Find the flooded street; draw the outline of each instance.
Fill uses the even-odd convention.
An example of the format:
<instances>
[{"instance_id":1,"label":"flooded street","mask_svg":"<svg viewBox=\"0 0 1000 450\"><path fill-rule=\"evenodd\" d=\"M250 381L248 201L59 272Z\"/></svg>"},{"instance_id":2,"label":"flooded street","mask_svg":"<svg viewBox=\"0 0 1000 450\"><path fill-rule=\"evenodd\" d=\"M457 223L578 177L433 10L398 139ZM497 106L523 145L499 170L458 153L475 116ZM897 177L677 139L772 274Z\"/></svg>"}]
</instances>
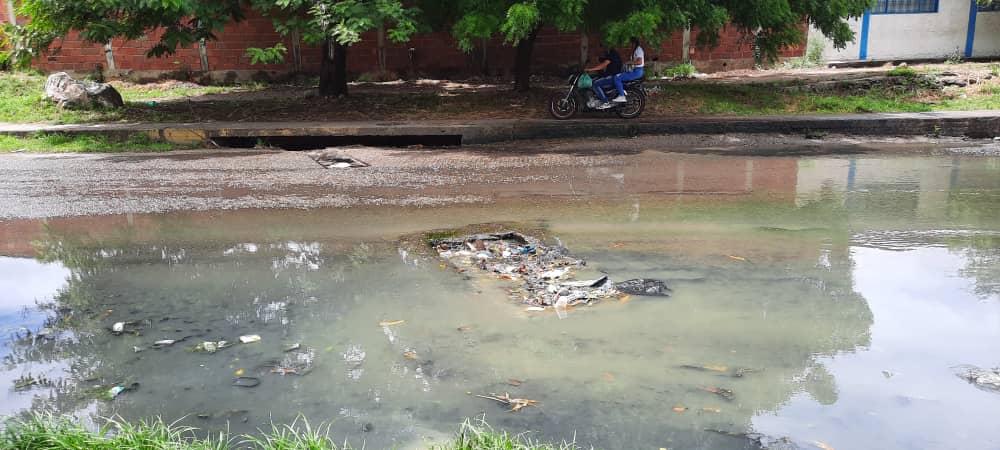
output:
<instances>
[{"instance_id":1,"label":"flooded street","mask_svg":"<svg viewBox=\"0 0 1000 450\"><path fill-rule=\"evenodd\" d=\"M1000 432L990 419L1000 415L1000 395L957 376L959 366L1000 367L1000 157L951 152L782 157L702 155L641 151L626 155L556 154L534 166L517 154L479 166L489 155L472 155L474 171L448 152L434 156L435 165L415 169L419 157L359 150L353 154L372 164L339 186L336 173L312 166L326 181L307 186L273 178L297 169L304 155L282 154L288 164L239 184L215 160L202 162L204 185L184 174L171 186L169 160L114 160L45 192L39 183L0 183L0 198L11 200L0 224L0 414L50 410L91 419L120 415L130 420L160 416L211 431L249 432L306 417L311 423L332 422L333 435L360 448L418 448L450 438L464 419L484 415L493 426L548 441L573 441L585 448L641 449L858 448L899 449L1000 448ZM672 297L624 296L573 309L563 319L552 310L532 311L508 298L509 280L472 276L441 259L422 241L427 232L496 223L513 230L537 230L588 262L576 277L657 278L671 285ZM25 158L4 160L8 172L45 179L44 170L83 163L55 156L31 171ZM540 402L517 412L477 395L493 393ZM223 341L233 344L212 353L195 350L198 343ZM129 181L100 181L119 170L133 174ZM61 217L41 218L37 211L52 203ZM245 196L255 199L250 209L228 209ZM106 392L115 385L131 387L110 400ZM270 186L283 192L271 198L255 194ZM236 378L260 381L253 387L233 386ZM239 343L245 335L260 335L260 342ZM297 209L317 198L319 209ZM122 321L126 332L111 332Z\"/></svg>"}]
</instances>

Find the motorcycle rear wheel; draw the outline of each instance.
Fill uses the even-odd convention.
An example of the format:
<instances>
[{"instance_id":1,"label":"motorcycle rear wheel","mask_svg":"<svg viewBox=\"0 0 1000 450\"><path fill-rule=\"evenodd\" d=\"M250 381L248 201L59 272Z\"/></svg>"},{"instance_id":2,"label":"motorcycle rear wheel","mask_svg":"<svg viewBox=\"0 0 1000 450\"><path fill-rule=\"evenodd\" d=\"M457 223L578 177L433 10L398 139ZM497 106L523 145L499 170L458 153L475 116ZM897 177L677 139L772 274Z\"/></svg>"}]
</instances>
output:
<instances>
[{"instance_id":1,"label":"motorcycle rear wheel","mask_svg":"<svg viewBox=\"0 0 1000 450\"><path fill-rule=\"evenodd\" d=\"M645 94L640 90L636 90L626 95L627 100L625 104L617 108L617 114L624 119L632 119L641 115L645 107L646 99Z\"/></svg>"},{"instance_id":2,"label":"motorcycle rear wheel","mask_svg":"<svg viewBox=\"0 0 1000 450\"><path fill-rule=\"evenodd\" d=\"M578 112L578 106L576 96L571 95L567 98L565 94L557 94L552 97L549 103L549 112L555 119L564 120L572 118Z\"/></svg>"}]
</instances>

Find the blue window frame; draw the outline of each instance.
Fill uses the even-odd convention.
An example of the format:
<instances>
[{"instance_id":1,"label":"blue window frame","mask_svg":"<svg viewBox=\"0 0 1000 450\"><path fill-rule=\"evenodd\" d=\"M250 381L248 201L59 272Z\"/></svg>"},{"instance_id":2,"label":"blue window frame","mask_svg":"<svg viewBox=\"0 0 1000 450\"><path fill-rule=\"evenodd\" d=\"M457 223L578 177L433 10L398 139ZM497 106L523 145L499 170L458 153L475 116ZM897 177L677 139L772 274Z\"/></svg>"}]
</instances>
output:
<instances>
[{"instance_id":1,"label":"blue window frame","mask_svg":"<svg viewBox=\"0 0 1000 450\"><path fill-rule=\"evenodd\" d=\"M984 1L982 0L977 2L979 12L991 12L1000 11L1000 0L994 0Z\"/></svg>"},{"instance_id":2,"label":"blue window frame","mask_svg":"<svg viewBox=\"0 0 1000 450\"><path fill-rule=\"evenodd\" d=\"M878 0L871 10L871 14L905 14L928 13L937 13L939 6L939 0Z\"/></svg>"}]
</instances>

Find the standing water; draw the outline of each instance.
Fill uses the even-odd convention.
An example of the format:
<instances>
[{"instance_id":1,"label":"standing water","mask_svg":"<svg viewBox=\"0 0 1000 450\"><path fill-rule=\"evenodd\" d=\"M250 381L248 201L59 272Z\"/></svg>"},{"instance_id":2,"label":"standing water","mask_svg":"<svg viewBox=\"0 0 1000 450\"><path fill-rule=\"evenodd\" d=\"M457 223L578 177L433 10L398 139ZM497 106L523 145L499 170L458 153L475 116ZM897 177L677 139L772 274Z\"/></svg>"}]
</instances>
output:
<instances>
[{"instance_id":1,"label":"standing water","mask_svg":"<svg viewBox=\"0 0 1000 450\"><path fill-rule=\"evenodd\" d=\"M160 416L212 431L248 432L305 417L312 423L331 422L335 437L366 448L415 448L449 437L463 419L483 415L496 427L543 439L608 449L742 449L774 442L806 448L999 448L1000 432L990 419L1000 415L1000 395L956 377L960 366L1000 367L1000 158L887 157L883 158L674 158L645 176L642 168L596 169L586 177L625 184L654 175L670 192L582 197L554 194L470 206L197 212L0 222L1 414L51 410L92 420L118 415L131 420ZM617 297L570 310L562 320L554 310L532 311L508 298L511 281L471 275L441 260L416 236L487 222L522 231L537 230L588 262L576 277L649 278L668 281L673 297ZM517 412L477 395L490 393L539 401ZM233 344L207 353L202 342ZM110 400L107 392L114 386L130 387ZM259 342L239 343L246 335L259 335Z\"/></svg>"}]
</instances>

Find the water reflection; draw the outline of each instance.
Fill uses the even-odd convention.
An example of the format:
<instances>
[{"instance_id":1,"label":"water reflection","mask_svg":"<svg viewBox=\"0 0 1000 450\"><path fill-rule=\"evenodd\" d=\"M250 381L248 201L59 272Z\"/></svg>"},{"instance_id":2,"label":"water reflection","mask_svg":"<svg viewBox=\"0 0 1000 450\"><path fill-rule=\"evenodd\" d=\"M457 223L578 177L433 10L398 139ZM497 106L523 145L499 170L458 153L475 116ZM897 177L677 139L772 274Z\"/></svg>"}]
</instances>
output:
<instances>
[{"instance_id":1,"label":"water reflection","mask_svg":"<svg viewBox=\"0 0 1000 450\"><path fill-rule=\"evenodd\" d=\"M450 432L463 418L483 412L498 426L605 448L747 448L749 440L707 430L737 434L752 430L806 445L819 440L837 448L992 447L1000 435L987 424L962 418L997 413L997 398L973 388L950 372L954 364L994 367L1000 335L1000 304L997 300L1000 169L992 160L938 158L840 159L684 158L650 167L627 167L586 176L625 186L658 176L672 179L678 194L636 194L631 187L611 196L581 200L503 200L491 205L438 208L212 212L0 223L8 253L62 263L61 276L36 282L55 294L50 324L62 331L42 340L18 336L7 342L5 371L15 377L42 366L61 384L9 394L2 412L47 408L93 415L189 417L188 422L205 428L250 431L270 420L289 421L300 411L315 420L335 420L336 435L376 448L407 445L423 436ZM572 311L565 321L552 314L531 315L506 300L500 283L468 280L396 241L403 233L497 221L514 221L542 227L589 262L587 274L670 279L676 295L669 300L635 299ZM542 406L513 414L465 393L505 392L542 401ZM197 342L227 340L253 333L263 340L209 354L189 351ZM142 388L112 401L93 399L96 387L139 381ZM144 320L142 335L111 336L111 323ZM229 385L236 373L261 378L261 386L248 389ZM158 339L185 340L157 351L149 346ZM0 279L15 283L27 276L4 270ZM36 333L45 324L18 320ZM397 319L407 323L389 328L375 325ZM733 390L733 401L710 391ZM35 262L30 275L49 270ZM945 421L941 411L960 411Z\"/></svg>"}]
</instances>

